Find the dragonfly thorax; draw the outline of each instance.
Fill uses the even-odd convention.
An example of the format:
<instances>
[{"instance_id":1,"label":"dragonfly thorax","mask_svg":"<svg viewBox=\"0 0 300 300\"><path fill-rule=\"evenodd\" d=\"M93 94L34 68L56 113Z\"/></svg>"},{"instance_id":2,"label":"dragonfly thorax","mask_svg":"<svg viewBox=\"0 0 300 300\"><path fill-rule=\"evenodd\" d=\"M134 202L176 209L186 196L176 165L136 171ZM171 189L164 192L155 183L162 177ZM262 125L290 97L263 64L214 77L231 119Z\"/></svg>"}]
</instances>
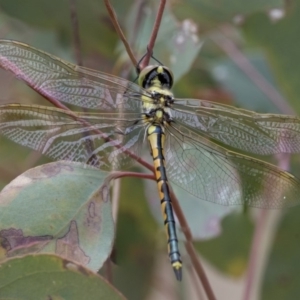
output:
<instances>
[{"instance_id":1,"label":"dragonfly thorax","mask_svg":"<svg viewBox=\"0 0 300 300\"><path fill-rule=\"evenodd\" d=\"M162 124L170 123L172 120L171 111L171 107L174 102L174 97L172 93L169 89L165 89L154 86L147 88L147 95L143 95L141 99L143 103L142 107L144 116L145 116L145 120L149 123Z\"/></svg>"},{"instance_id":2,"label":"dragonfly thorax","mask_svg":"<svg viewBox=\"0 0 300 300\"><path fill-rule=\"evenodd\" d=\"M160 109L155 109L147 113L143 114L144 122L149 124L156 125L169 125L172 121L172 117L171 117L169 109L164 109L166 110Z\"/></svg>"}]
</instances>

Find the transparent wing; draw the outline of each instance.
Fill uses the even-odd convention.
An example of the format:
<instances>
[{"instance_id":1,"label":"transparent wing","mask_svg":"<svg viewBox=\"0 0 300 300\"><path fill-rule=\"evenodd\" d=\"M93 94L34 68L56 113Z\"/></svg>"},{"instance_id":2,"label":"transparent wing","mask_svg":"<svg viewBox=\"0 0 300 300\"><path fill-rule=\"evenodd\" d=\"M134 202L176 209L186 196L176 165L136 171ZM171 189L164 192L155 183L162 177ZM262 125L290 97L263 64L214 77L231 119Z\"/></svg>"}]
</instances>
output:
<instances>
[{"instance_id":1,"label":"transparent wing","mask_svg":"<svg viewBox=\"0 0 300 300\"><path fill-rule=\"evenodd\" d=\"M140 151L143 144L144 132L142 125L134 124L134 120L139 120L141 114L124 114L124 119L120 118L119 114L113 113L79 113L69 112L60 109L33 105L23 105L13 104L9 105L0 106L0 134L17 143L38 151L46 155L55 160L68 160L86 163L107 171L114 169L119 170L129 165L136 156L140 156Z\"/></svg>"},{"instance_id":2,"label":"transparent wing","mask_svg":"<svg viewBox=\"0 0 300 300\"><path fill-rule=\"evenodd\" d=\"M173 117L187 126L192 130L199 132L199 139L201 139L200 135L222 143L229 146L252 153L264 155L279 153L295 153L300 152L300 119L292 116L271 114L261 114L250 111L244 109L240 109L225 105L217 104L209 101L188 99L178 99L174 106Z\"/></svg>"},{"instance_id":3,"label":"transparent wing","mask_svg":"<svg viewBox=\"0 0 300 300\"><path fill-rule=\"evenodd\" d=\"M259 160L230 151L223 148L200 136L192 130L188 130L186 126L177 123L172 126L168 127L168 133L165 147L167 172L169 179L187 191L200 199L218 203L224 205L234 205L241 204L255 207L266 208L276 208L287 207L299 204L300 181L290 174L281 170L277 167Z\"/></svg>"},{"instance_id":4,"label":"transparent wing","mask_svg":"<svg viewBox=\"0 0 300 300\"><path fill-rule=\"evenodd\" d=\"M64 159L88 163L104 170L121 169L138 156L144 137L144 126L139 123L141 107L140 95L147 93L135 84L114 76L73 65L51 55L18 42L0 40L0 66L12 72L41 94L51 99L90 109L97 109L100 113L73 113L53 108L44 108L37 106L24 106L12 105L0 107L0 133L18 143L39 151L56 160ZM245 204L264 208L289 206L296 204L299 193L299 181L289 174L271 165L222 148L213 142L221 142L228 146L258 154L269 154L283 152L300 152L299 119L294 117L265 114L258 114L245 110L201 100L184 100L177 99L172 110L172 116L175 121L168 129L166 148L167 167L169 178L189 192L202 199L223 204Z\"/></svg>"},{"instance_id":5,"label":"transparent wing","mask_svg":"<svg viewBox=\"0 0 300 300\"><path fill-rule=\"evenodd\" d=\"M135 84L124 79L104 73L89 69L77 66L62 60L52 55L19 42L4 40L0 40L0 66L5 69L11 71L20 79L24 81L35 90L47 98L85 108L91 109L115 111L122 109L124 111L139 111L141 103L140 95L146 92Z\"/></svg>"},{"instance_id":6,"label":"transparent wing","mask_svg":"<svg viewBox=\"0 0 300 300\"><path fill-rule=\"evenodd\" d=\"M64 61L56 57L18 42L0 40L0 65L4 68L9 70L47 98L53 99L85 108L113 111L136 112L140 111L141 102L140 95L146 92L135 84L124 79L74 65ZM202 100L184 99L177 99L174 106L173 118L182 122L192 130L198 131L201 136L223 143L234 148L257 154L268 155L266 154L300 152L300 122L298 118L289 116L262 114Z\"/></svg>"}]
</instances>

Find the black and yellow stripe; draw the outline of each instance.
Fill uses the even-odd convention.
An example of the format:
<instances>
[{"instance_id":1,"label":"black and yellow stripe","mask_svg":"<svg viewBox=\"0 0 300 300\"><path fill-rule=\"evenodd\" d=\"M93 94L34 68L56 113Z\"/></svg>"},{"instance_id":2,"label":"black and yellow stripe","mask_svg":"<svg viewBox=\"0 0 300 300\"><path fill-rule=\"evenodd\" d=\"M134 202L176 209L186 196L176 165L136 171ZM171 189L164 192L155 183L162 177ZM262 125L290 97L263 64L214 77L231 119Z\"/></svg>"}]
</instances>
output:
<instances>
[{"instance_id":1,"label":"black and yellow stripe","mask_svg":"<svg viewBox=\"0 0 300 300\"><path fill-rule=\"evenodd\" d=\"M177 235L176 231L175 220L173 210L172 203L170 195L168 182L166 174L165 165L164 150L165 138L164 127L157 124L153 124L148 127L147 133L147 137L150 145L155 170L155 174L161 203L161 207L165 225L168 242L168 252L171 263L176 276L177 280L181 280L182 276L182 267L181 256L179 252Z\"/></svg>"}]
</instances>

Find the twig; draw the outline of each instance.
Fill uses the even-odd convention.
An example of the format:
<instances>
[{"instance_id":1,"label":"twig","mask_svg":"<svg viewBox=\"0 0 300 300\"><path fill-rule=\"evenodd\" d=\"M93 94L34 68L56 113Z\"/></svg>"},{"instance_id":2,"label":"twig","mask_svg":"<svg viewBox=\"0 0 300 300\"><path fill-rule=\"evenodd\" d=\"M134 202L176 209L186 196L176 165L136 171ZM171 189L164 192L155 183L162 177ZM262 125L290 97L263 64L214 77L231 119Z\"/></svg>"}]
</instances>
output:
<instances>
[{"instance_id":1,"label":"twig","mask_svg":"<svg viewBox=\"0 0 300 300\"><path fill-rule=\"evenodd\" d=\"M1 167L0 168L0 179L3 179L4 183L5 182L7 181L7 177L10 178L15 178L15 172L10 171L12 170L7 170ZM16 173L19 173L17 169L17 172L15 168L14 167L14 171L16 171ZM12 167L12 165L9 166Z\"/></svg>"},{"instance_id":2,"label":"twig","mask_svg":"<svg viewBox=\"0 0 300 300\"><path fill-rule=\"evenodd\" d=\"M191 261L198 277L203 286L204 290L206 293L208 299L210 300L214 300L216 299L212 289L207 278L203 268L201 264L197 254L194 248L192 240L192 235L187 222L179 204L179 203L173 191L171 191L172 205L173 203L174 210L179 221L182 231L186 238L185 246L188 253L191 259Z\"/></svg>"},{"instance_id":3,"label":"twig","mask_svg":"<svg viewBox=\"0 0 300 300\"><path fill-rule=\"evenodd\" d=\"M257 268L259 252L260 247L261 249L261 244L263 236L265 235L265 231L261 229L267 228L266 227L266 223L268 212L267 210L262 210L259 214L258 220L256 223L252 241L251 245L249 263L248 261L248 266L246 278L246 285L244 291L243 300L249 300L253 289L253 284Z\"/></svg>"},{"instance_id":4,"label":"twig","mask_svg":"<svg viewBox=\"0 0 300 300\"><path fill-rule=\"evenodd\" d=\"M231 59L249 78L253 82L270 100L279 110L281 112L285 114L294 114L293 109L288 105L286 101L281 95L265 78L250 62L247 58L230 39L225 36L228 32L228 28L224 26L221 28L221 32L225 35L213 38L213 40Z\"/></svg>"},{"instance_id":5,"label":"twig","mask_svg":"<svg viewBox=\"0 0 300 300\"><path fill-rule=\"evenodd\" d=\"M160 6L159 6L156 18L151 35L147 48L147 52L145 56L141 62L140 61L139 67L141 70L148 65L151 57L153 53L153 50L157 36L160 26L164 10L166 2L166 0L160 0Z\"/></svg>"},{"instance_id":6,"label":"twig","mask_svg":"<svg viewBox=\"0 0 300 300\"><path fill-rule=\"evenodd\" d=\"M79 33L79 28L77 12L76 7L76 0L69 0L70 6L71 21L72 27L73 36L74 50L77 64L80 66L83 66L83 62L81 52L81 45Z\"/></svg>"},{"instance_id":7,"label":"twig","mask_svg":"<svg viewBox=\"0 0 300 300\"><path fill-rule=\"evenodd\" d=\"M112 180L121 178L126 177L132 177L144 179L150 179L155 181L156 179L154 175L155 174L150 174L135 172L116 171L115 171L111 172L110 172L106 179L107 183L108 182Z\"/></svg>"},{"instance_id":8,"label":"twig","mask_svg":"<svg viewBox=\"0 0 300 300\"><path fill-rule=\"evenodd\" d=\"M136 60L134 55L128 42L124 34L123 33L121 28L117 20L117 17L115 13L113 8L110 3L109 0L104 0L104 2L105 4L111 20L114 26L117 33L125 47L127 53L134 66L138 65L137 64L137 60Z\"/></svg>"},{"instance_id":9,"label":"twig","mask_svg":"<svg viewBox=\"0 0 300 300\"><path fill-rule=\"evenodd\" d=\"M109 283L113 284L113 279L112 264L110 257L105 261L104 265L105 267L106 280L107 279Z\"/></svg>"}]
</instances>

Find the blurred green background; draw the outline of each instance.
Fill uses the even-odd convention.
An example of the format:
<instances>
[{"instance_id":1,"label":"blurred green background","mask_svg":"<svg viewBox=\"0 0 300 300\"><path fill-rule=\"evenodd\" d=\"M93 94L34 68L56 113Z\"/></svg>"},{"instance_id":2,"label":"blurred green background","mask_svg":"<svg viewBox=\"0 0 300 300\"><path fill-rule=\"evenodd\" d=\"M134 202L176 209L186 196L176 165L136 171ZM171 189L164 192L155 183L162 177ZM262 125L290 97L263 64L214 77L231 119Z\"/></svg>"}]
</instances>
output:
<instances>
[{"instance_id":1,"label":"blurred green background","mask_svg":"<svg viewBox=\"0 0 300 300\"><path fill-rule=\"evenodd\" d=\"M177 97L206 99L262 112L299 114L300 74L300 2L272 0L265 1L225 0L218 1L187 0L168 2L154 52L155 57L173 70L176 81L174 92ZM159 291L153 299L186 299L194 280L185 268L183 284L174 283L172 271L167 262L165 240L155 184L128 178L122 181L121 196L115 246L113 257L118 267L113 270L115 285L130 299L150 299ZM263 212L256 210L243 212L241 207L230 208L192 200L185 192L181 202L194 236L197 249L213 271L209 272L213 289L219 278L229 278L222 290L216 287L217 298L228 293L231 299L241 299L244 292L244 279L248 264L254 228ZM26 0L0 0L0 38L11 39L21 41L70 61L76 64L69 1ZM266 234L262 241L270 240L268 246L260 245L268 250L265 260L266 268L261 274L251 299L297 299L300 295L300 253L300 208L284 212L270 229L258 228ZM82 53L84 66L131 79L135 78L134 69L110 21L103 2L98 0L76 0ZM112 2L119 20L138 58L144 54L159 1L116 1ZM49 161L21 147L0 138L0 188L24 171L38 164ZM0 70L0 103L36 103L48 105L44 99L22 83L15 80L11 74ZM300 178L299 157L295 156L287 168ZM168 290L175 285L178 291L175 296ZM190 264L188 257L184 254L185 267ZM268 158L275 163L279 160ZM236 290L232 293L232 283Z\"/></svg>"}]
</instances>

